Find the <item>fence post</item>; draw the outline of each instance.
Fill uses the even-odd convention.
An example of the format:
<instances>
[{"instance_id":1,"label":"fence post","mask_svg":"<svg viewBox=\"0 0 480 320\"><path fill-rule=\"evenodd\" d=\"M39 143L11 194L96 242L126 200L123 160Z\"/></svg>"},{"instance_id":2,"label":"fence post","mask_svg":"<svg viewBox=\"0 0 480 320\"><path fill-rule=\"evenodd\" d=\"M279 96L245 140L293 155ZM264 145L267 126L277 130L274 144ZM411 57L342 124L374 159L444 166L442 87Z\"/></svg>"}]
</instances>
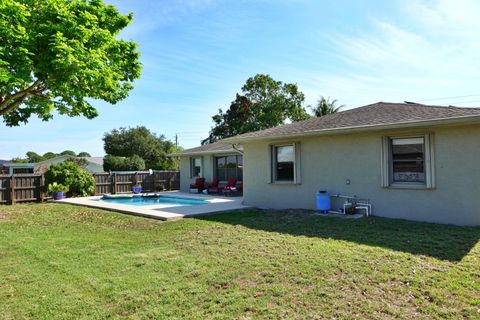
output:
<instances>
[{"instance_id":1,"label":"fence post","mask_svg":"<svg viewBox=\"0 0 480 320\"><path fill-rule=\"evenodd\" d=\"M15 179L14 174L11 175L10 184L10 196L11 204L13 205L15 202Z\"/></svg>"},{"instance_id":2,"label":"fence post","mask_svg":"<svg viewBox=\"0 0 480 320\"><path fill-rule=\"evenodd\" d=\"M113 173L112 181L113 185L113 190L112 194L116 194L117 188L116 173Z\"/></svg>"},{"instance_id":3,"label":"fence post","mask_svg":"<svg viewBox=\"0 0 480 320\"><path fill-rule=\"evenodd\" d=\"M44 183L44 175L42 174L38 179L38 200L39 202L43 202L43 192L42 188Z\"/></svg>"}]
</instances>

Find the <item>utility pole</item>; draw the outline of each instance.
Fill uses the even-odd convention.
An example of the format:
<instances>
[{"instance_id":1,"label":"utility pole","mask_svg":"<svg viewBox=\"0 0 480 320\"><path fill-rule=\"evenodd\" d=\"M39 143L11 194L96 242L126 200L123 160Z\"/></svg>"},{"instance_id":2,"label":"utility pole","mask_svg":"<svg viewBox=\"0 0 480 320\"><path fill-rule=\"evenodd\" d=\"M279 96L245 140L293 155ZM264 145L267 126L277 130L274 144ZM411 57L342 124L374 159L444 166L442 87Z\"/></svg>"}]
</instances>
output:
<instances>
[{"instance_id":1,"label":"utility pole","mask_svg":"<svg viewBox=\"0 0 480 320\"><path fill-rule=\"evenodd\" d=\"M178 135L176 132L175 137L175 146L178 147Z\"/></svg>"}]
</instances>

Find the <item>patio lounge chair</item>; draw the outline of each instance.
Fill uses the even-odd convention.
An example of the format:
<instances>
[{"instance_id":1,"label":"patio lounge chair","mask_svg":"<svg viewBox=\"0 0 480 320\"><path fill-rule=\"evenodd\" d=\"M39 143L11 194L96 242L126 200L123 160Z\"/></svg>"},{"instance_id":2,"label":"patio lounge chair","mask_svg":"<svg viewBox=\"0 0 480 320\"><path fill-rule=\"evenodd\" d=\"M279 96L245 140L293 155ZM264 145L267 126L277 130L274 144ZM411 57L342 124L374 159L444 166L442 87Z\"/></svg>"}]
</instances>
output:
<instances>
[{"instance_id":1,"label":"patio lounge chair","mask_svg":"<svg viewBox=\"0 0 480 320\"><path fill-rule=\"evenodd\" d=\"M243 193L243 181L241 181L239 186L238 187L234 187L229 189L225 192L225 195L233 196L238 195L242 195Z\"/></svg>"},{"instance_id":2,"label":"patio lounge chair","mask_svg":"<svg viewBox=\"0 0 480 320\"><path fill-rule=\"evenodd\" d=\"M219 186L219 179L215 178L214 178L211 183L210 185L206 185L205 187L208 191L209 195L211 193L218 193L220 192L222 188L220 187Z\"/></svg>"},{"instance_id":3,"label":"patio lounge chair","mask_svg":"<svg viewBox=\"0 0 480 320\"><path fill-rule=\"evenodd\" d=\"M236 184L236 179L229 179L226 186L223 188L222 193L225 195L230 195L239 194L243 192L243 181L241 181L240 186L237 187Z\"/></svg>"},{"instance_id":4,"label":"patio lounge chair","mask_svg":"<svg viewBox=\"0 0 480 320\"><path fill-rule=\"evenodd\" d=\"M203 191L204 188L205 190L205 178L196 178L195 181L195 183L190 185L190 192L193 193L199 193Z\"/></svg>"},{"instance_id":5,"label":"patio lounge chair","mask_svg":"<svg viewBox=\"0 0 480 320\"><path fill-rule=\"evenodd\" d=\"M223 188L223 190L228 190L235 187L236 185L237 180L232 178L228 179L227 183Z\"/></svg>"}]
</instances>

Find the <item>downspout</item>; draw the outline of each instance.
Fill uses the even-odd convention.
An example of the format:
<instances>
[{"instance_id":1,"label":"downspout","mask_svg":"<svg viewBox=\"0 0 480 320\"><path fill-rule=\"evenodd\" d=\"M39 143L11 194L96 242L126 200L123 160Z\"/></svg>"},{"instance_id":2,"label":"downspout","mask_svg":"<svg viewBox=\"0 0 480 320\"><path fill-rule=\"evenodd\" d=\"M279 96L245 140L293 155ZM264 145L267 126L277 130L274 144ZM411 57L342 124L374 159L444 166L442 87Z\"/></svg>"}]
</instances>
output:
<instances>
[{"instance_id":1,"label":"downspout","mask_svg":"<svg viewBox=\"0 0 480 320\"><path fill-rule=\"evenodd\" d=\"M238 152L243 155L244 154L242 150L238 149L237 144L232 144L232 148Z\"/></svg>"}]
</instances>

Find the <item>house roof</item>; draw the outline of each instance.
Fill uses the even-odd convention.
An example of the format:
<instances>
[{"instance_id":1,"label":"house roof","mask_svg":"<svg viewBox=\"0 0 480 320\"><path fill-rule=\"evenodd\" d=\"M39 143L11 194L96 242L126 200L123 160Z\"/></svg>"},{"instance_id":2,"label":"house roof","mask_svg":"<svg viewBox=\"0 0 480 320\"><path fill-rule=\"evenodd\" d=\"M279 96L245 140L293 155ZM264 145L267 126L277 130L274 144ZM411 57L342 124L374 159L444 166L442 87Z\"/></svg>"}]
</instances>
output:
<instances>
[{"instance_id":1,"label":"house roof","mask_svg":"<svg viewBox=\"0 0 480 320\"><path fill-rule=\"evenodd\" d=\"M74 156L68 155L61 155L41 161L35 164L37 164L38 165L55 161L62 160L66 160L73 157ZM75 157L80 159L84 159L88 162L100 165L103 165L103 157Z\"/></svg>"},{"instance_id":2,"label":"house roof","mask_svg":"<svg viewBox=\"0 0 480 320\"><path fill-rule=\"evenodd\" d=\"M408 102L404 103L391 103L380 102L373 104L303 121L279 126L263 130L247 133L224 139L220 142L225 143L240 143L248 141L310 135L326 133L343 133L351 131L361 131L381 129L387 129L407 127L416 127L424 125L430 125L459 122L467 120L480 122L480 108L473 108L434 106Z\"/></svg>"},{"instance_id":3,"label":"house roof","mask_svg":"<svg viewBox=\"0 0 480 320\"><path fill-rule=\"evenodd\" d=\"M58 156L57 156L47 159L37 162L36 165L44 164L45 163L49 163L53 161L55 161L61 159L65 159L65 160L73 156L69 155L60 155Z\"/></svg>"},{"instance_id":4,"label":"house roof","mask_svg":"<svg viewBox=\"0 0 480 320\"><path fill-rule=\"evenodd\" d=\"M233 148L231 144L226 144L215 142L217 143L213 143L189 149L184 150L176 153L170 154L170 156L186 156L206 154L211 154L234 153L241 153L243 150L242 146L240 146Z\"/></svg>"},{"instance_id":5,"label":"house roof","mask_svg":"<svg viewBox=\"0 0 480 320\"><path fill-rule=\"evenodd\" d=\"M79 158L84 159L88 162L99 165L103 165L104 159L103 157L76 157Z\"/></svg>"},{"instance_id":6,"label":"house roof","mask_svg":"<svg viewBox=\"0 0 480 320\"><path fill-rule=\"evenodd\" d=\"M14 162L6 161L8 162L4 162L1 164L5 167L14 168L32 168L36 165L34 163L30 163Z\"/></svg>"}]
</instances>

